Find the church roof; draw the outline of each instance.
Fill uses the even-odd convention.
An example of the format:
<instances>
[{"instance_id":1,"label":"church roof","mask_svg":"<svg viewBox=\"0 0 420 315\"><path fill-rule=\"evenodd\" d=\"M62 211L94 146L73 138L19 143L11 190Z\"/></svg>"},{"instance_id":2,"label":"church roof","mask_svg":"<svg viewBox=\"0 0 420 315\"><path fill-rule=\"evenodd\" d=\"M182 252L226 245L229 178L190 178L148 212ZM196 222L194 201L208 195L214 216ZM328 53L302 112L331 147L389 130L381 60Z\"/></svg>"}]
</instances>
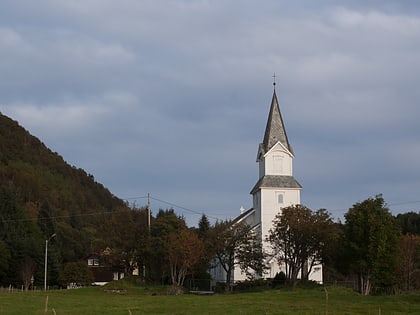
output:
<instances>
[{"instance_id":1,"label":"church roof","mask_svg":"<svg viewBox=\"0 0 420 315\"><path fill-rule=\"evenodd\" d=\"M234 219L233 222L235 222L235 223L240 221L254 212L255 212L255 209L254 208L250 208L250 209L244 212Z\"/></svg>"},{"instance_id":2,"label":"church roof","mask_svg":"<svg viewBox=\"0 0 420 315\"><path fill-rule=\"evenodd\" d=\"M259 180L253 188L250 193L253 194L258 190L261 188L278 188L282 189L293 188L302 188L302 187L293 176L275 175L266 175L259 179Z\"/></svg>"},{"instance_id":3,"label":"church roof","mask_svg":"<svg viewBox=\"0 0 420 315\"><path fill-rule=\"evenodd\" d=\"M284 125L279 106L275 90L274 89L269 116L267 122L263 143L261 144L260 149L262 149L262 153L264 154L267 152L278 142L282 143L293 155L293 149L289 143Z\"/></svg>"}]
</instances>

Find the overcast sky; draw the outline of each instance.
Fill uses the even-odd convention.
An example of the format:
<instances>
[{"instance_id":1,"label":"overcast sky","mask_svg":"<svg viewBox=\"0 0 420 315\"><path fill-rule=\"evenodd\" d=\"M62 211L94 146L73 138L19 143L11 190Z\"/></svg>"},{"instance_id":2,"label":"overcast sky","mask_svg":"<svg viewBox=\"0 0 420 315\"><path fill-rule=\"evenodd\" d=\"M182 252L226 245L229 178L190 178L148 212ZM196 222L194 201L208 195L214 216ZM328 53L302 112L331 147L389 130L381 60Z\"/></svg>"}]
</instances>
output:
<instances>
[{"instance_id":1,"label":"overcast sky","mask_svg":"<svg viewBox=\"0 0 420 315\"><path fill-rule=\"evenodd\" d=\"M155 0L1 0L0 5L0 112L14 119L72 165L85 169L116 196L143 207L147 202L144 196L151 192L153 212L173 206L177 213L186 217L190 225L195 225L203 211L211 218L235 218L241 206L247 209L253 205L250 191L258 179L257 148L262 141L273 90L273 73L276 73L276 90L289 139L295 153L294 176L302 185L301 202L312 209L326 208L338 220L353 204L381 193L393 213L420 211L420 1L344 1L322 0L311 1Z\"/></svg>"}]
</instances>

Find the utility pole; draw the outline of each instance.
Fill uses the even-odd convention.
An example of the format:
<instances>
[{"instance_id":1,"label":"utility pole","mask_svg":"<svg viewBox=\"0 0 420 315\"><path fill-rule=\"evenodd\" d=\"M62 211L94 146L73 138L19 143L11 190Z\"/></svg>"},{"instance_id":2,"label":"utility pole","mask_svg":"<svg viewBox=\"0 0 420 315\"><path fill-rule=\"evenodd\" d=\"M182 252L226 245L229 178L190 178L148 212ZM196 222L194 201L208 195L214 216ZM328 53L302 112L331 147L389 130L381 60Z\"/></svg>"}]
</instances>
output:
<instances>
[{"instance_id":1,"label":"utility pole","mask_svg":"<svg viewBox=\"0 0 420 315\"><path fill-rule=\"evenodd\" d=\"M148 212L148 228L150 234L151 224L150 219L151 215L150 204L150 193L148 193L148 204L147 208Z\"/></svg>"},{"instance_id":2,"label":"utility pole","mask_svg":"<svg viewBox=\"0 0 420 315\"><path fill-rule=\"evenodd\" d=\"M149 235L150 238L151 224L150 219L151 215L150 204L150 193L148 193L147 198L148 198L147 211L147 223ZM144 263L143 265L143 281L147 280L146 279L146 267Z\"/></svg>"}]
</instances>

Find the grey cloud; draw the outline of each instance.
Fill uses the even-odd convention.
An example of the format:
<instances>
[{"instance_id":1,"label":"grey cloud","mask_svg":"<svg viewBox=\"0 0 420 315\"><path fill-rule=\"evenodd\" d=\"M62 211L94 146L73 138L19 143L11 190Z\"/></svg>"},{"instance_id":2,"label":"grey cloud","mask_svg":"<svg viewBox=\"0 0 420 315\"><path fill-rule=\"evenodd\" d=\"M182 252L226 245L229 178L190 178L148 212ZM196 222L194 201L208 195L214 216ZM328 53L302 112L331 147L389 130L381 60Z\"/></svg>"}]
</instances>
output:
<instances>
[{"instance_id":1,"label":"grey cloud","mask_svg":"<svg viewBox=\"0 0 420 315\"><path fill-rule=\"evenodd\" d=\"M144 195L148 192L173 203L225 218L237 215L240 206L251 207L249 191L257 180L258 170L255 158L258 144L262 139L271 99L273 71L277 76L277 92L289 137L296 153L295 167L296 177L303 185L302 201L311 208L325 207L340 217L352 203L381 192L390 204L412 200L419 176L416 158L419 153L418 101L420 97L417 87L420 25L418 6L410 2L382 1L380 5L373 1L312 1L293 3L289 1L243 2L175 1L45 1L36 4L32 1L6 2L0 3L0 68L7 79L0 82L0 110L18 121L72 164L85 169L121 198ZM419 208L417 203L404 206L391 206L393 211ZM156 202L155 207L166 207Z\"/></svg>"}]
</instances>

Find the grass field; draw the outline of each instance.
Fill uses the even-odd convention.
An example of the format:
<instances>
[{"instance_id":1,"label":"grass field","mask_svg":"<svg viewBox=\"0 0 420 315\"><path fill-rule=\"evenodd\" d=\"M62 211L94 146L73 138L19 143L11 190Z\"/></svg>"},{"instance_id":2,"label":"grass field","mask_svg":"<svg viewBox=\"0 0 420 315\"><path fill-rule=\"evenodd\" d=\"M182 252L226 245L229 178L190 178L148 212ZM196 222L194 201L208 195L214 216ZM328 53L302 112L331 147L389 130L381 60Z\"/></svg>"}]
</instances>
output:
<instances>
[{"instance_id":1,"label":"grass field","mask_svg":"<svg viewBox=\"0 0 420 315\"><path fill-rule=\"evenodd\" d=\"M123 291L110 291L111 287L104 288L100 287L42 292L0 292L0 314L55 314L59 315L70 314L122 314L126 315L151 314L281 314L303 314L307 315L318 314L379 314L383 315L392 314L420 314L420 294L405 294L394 296L362 296L348 289L337 287L328 287L328 305L326 301L326 295L323 287L289 290L283 289L249 293L227 294L217 294L210 296L203 296L188 294L173 296L165 295L165 288L161 287L138 286L133 284L124 283L112 286ZM48 294L48 311L45 313L45 303Z\"/></svg>"}]
</instances>

